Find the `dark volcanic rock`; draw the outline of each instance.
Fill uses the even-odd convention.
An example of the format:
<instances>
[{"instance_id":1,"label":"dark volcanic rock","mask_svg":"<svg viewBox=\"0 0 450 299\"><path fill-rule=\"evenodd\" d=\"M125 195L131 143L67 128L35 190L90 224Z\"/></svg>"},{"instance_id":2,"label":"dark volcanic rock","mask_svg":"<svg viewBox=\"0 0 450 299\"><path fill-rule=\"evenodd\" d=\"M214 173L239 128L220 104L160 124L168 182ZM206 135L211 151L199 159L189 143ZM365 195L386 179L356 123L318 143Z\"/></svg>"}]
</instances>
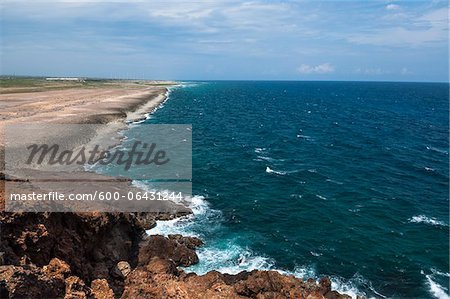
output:
<instances>
[{"instance_id":1,"label":"dark volcanic rock","mask_svg":"<svg viewBox=\"0 0 450 299\"><path fill-rule=\"evenodd\" d=\"M114 299L114 294L111 288L110 288L106 279L97 279L91 282L91 290L92 296L96 299Z\"/></svg>"},{"instance_id":2,"label":"dark volcanic rock","mask_svg":"<svg viewBox=\"0 0 450 299\"><path fill-rule=\"evenodd\" d=\"M126 298L294 298L321 299L343 299L348 297L331 290L331 281L326 277L317 282L311 279L304 281L293 276L286 276L274 271L262 271L242 272L235 275L223 274L216 271L210 271L204 275L188 274L176 266L188 266L199 262L195 249L203 244L200 239L178 235L163 236L155 235L142 239L145 231L160 215L151 215L92 213L79 214L71 213L0 213L2 239L0 251L4 265L0 267L0 298L95 298L99 299Z\"/></svg>"},{"instance_id":3,"label":"dark volcanic rock","mask_svg":"<svg viewBox=\"0 0 450 299\"><path fill-rule=\"evenodd\" d=\"M323 279L318 283L313 280L304 281L293 276L287 276L274 271L262 271L242 272L236 275L222 274L216 271L211 271L204 275L187 274L182 271L177 271L172 261L168 261L160 258L153 258L145 269L139 267L131 272L125 283L125 288L122 298L132 298L136 297L147 298L259 298L270 298L323 299L327 298L346 299L350 297L332 291L328 279Z\"/></svg>"},{"instance_id":4,"label":"dark volcanic rock","mask_svg":"<svg viewBox=\"0 0 450 299\"><path fill-rule=\"evenodd\" d=\"M90 294L90 288L86 286L83 280L76 276L69 276L65 281L66 284L65 293L64 299L83 299L87 298Z\"/></svg>"},{"instance_id":5,"label":"dark volcanic rock","mask_svg":"<svg viewBox=\"0 0 450 299\"><path fill-rule=\"evenodd\" d=\"M11 265L5 266L0 266L0 289L1 298L59 298L64 296L66 287L65 278L70 273L70 269L66 263L57 259L53 259L50 264L42 268L37 267L33 265L21 266L15 266Z\"/></svg>"},{"instance_id":6,"label":"dark volcanic rock","mask_svg":"<svg viewBox=\"0 0 450 299\"><path fill-rule=\"evenodd\" d=\"M195 251L195 244L201 244L201 242L198 238L191 237L173 236L168 238L160 235L152 235L140 245L138 265L141 266L145 266L150 261L152 257L158 257L164 259L172 260L176 266L189 266L198 263L198 257Z\"/></svg>"},{"instance_id":7,"label":"dark volcanic rock","mask_svg":"<svg viewBox=\"0 0 450 299\"><path fill-rule=\"evenodd\" d=\"M182 244L189 248L189 249L193 249L193 250L200 246L204 244L203 241L198 238L194 237L185 237L180 234L171 234L173 235L168 235L168 239L176 241L178 244Z\"/></svg>"},{"instance_id":8,"label":"dark volcanic rock","mask_svg":"<svg viewBox=\"0 0 450 299\"><path fill-rule=\"evenodd\" d=\"M85 214L63 213L25 213L19 214L1 213L1 220L2 242L0 246L0 251L4 253L4 264L18 265L23 264L26 260L41 267L47 264L54 257L67 261L73 273L88 282L98 278L108 278L109 273L118 262L124 260L136 263L137 247L144 232L138 221L129 214L117 214L93 213Z\"/></svg>"}]
</instances>

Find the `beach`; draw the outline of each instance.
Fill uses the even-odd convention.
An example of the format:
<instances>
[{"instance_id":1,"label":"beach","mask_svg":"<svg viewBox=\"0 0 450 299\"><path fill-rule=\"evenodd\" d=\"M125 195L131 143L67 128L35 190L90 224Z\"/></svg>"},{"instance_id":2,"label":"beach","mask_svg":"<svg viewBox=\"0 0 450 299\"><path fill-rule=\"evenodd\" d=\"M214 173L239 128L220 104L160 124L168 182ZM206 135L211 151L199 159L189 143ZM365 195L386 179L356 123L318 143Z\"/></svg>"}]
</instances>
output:
<instances>
[{"instance_id":1,"label":"beach","mask_svg":"<svg viewBox=\"0 0 450 299\"><path fill-rule=\"evenodd\" d=\"M311 279L305 280L281 274L276 271L246 271L233 275L211 271L203 275L188 274L177 267L186 267L198 263L196 248L204 244L199 238L173 234L166 236L154 235L148 236L145 232L156 225L156 221L169 220L191 214L190 208L168 201L158 203L158 211L150 213L103 213L88 209L84 210L75 208L76 213L37 213L1 212L0 282L2 297L69 298L138 298L265 298L349 298L331 290L331 281L325 277L318 281ZM0 128L3 134L5 127L29 123L38 123L40 128L32 137L37 140L63 140L70 147L76 147L89 142L101 143L105 148L120 144L122 135L118 133L127 129L127 123L140 121L166 99L167 88L174 82L151 82L107 81L87 84L60 82L39 82L38 87L28 87L21 82L18 86L3 88L0 97ZM130 179L97 174L75 166L64 169L65 177L74 181L83 180L83 189L93 192L98 185L98 180L107 180L115 189L138 191ZM36 169L3 174L2 185L7 181L23 193L35 189L51 191L53 185L48 185L49 175L45 169ZM88 133L70 129L72 124L98 124ZM2 156L6 145L2 138ZM53 129L60 124L64 130ZM41 174L46 180L39 180Z\"/></svg>"},{"instance_id":2,"label":"beach","mask_svg":"<svg viewBox=\"0 0 450 299\"><path fill-rule=\"evenodd\" d=\"M66 82L49 82L34 79L27 82L19 82L15 86L6 80L2 82L13 86L3 88L0 97L0 127L1 133L0 156L4 157L4 132L7 127L18 126L11 131L22 129L21 124L26 124L30 127L37 126L36 130L24 135L20 140L12 137L8 145L11 151L20 147L31 138L38 144L49 141L61 144L68 149L74 149L91 144L97 145L106 150L120 143L122 137L120 132L126 129L128 123L135 122L145 118L145 114L152 111L165 100L167 89L174 82L160 81L162 82L98 81L88 84L78 83L78 87ZM64 192L72 187L54 183L54 186L41 180L50 176L46 171L52 170L52 166L43 163L36 166L31 174L28 170L17 169L12 166L6 175L18 181L10 184L11 189L17 192L31 185L38 189L45 190L55 189ZM115 189L121 189L125 192L135 192L139 190L131 185L131 180L119 180L90 172L86 172L83 166L73 163L61 170L72 181L75 176L78 180L110 180L102 190L106 192ZM99 183L78 185L78 191L89 193L99 187ZM158 203L157 210L164 211L173 207L170 203ZM84 206L80 206L80 212L98 210L99 206L94 206L86 211ZM31 90L30 85L39 85ZM57 173L54 177L61 176L62 172ZM16 161L8 161L14 166ZM181 208L184 212L189 210ZM5 165L0 165L3 170Z\"/></svg>"}]
</instances>

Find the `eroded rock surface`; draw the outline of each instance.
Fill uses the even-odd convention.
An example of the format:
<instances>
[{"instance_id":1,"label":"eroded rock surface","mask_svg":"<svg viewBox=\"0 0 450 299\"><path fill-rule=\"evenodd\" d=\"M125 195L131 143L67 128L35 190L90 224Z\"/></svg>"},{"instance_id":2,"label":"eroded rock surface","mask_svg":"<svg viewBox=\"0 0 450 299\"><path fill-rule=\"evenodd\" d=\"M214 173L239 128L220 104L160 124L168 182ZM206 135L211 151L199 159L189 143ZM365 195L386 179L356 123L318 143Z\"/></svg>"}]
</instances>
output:
<instances>
[{"instance_id":1,"label":"eroded rock surface","mask_svg":"<svg viewBox=\"0 0 450 299\"><path fill-rule=\"evenodd\" d=\"M348 297L331 290L331 283L328 278L323 278L318 282L312 279L305 281L292 276L283 275L274 271L261 271L243 272L233 275L211 271L204 275L198 275L181 270L177 266L188 266L199 262L195 249L204 243L198 238L173 235L166 237L158 235L146 236L145 229L154 226L155 219L170 218L174 216L133 214L91 213L80 214L70 213L8 213L0 212L2 239L0 250L2 264L0 268L0 298L92 298L101 299L124 298L275 298L342 299Z\"/></svg>"}]
</instances>

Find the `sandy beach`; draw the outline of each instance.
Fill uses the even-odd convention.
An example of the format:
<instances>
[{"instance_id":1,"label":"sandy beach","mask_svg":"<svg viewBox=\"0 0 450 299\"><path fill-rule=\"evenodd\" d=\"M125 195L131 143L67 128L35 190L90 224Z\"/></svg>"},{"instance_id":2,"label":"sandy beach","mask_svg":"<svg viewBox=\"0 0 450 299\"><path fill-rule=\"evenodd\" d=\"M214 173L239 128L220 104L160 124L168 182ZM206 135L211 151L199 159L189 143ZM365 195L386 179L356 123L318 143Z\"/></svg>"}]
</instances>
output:
<instances>
[{"instance_id":1,"label":"sandy beach","mask_svg":"<svg viewBox=\"0 0 450 299\"><path fill-rule=\"evenodd\" d=\"M5 146L19 147L30 138L38 142L47 140L62 143L68 148L75 148L89 144L99 144L104 150L120 143L121 138L120 131L127 129L127 123L143 119L150 112L166 99L167 87L173 85L173 82L159 81L104 81L87 84L78 83L75 87L73 83L61 82L47 82L39 81L39 89L29 87L34 80L27 83L20 82L17 86L2 89L0 96L0 130L2 138L0 144L0 156L4 157ZM104 190L120 190L124 192L137 192L141 190L131 185L130 179L118 179L85 171L82 165L73 164L65 167L59 174L72 180L93 181L79 186L83 192L92 193L96 190L101 188L99 180L106 181L102 183ZM7 178L12 178L16 181L9 184L10 189L17 192L34 189L43 190L57 190L64 192L69 186L57 183L49 185L49 181L41 182L43 178L48 178L48 174L45 163L33 171L18 169L14 169L12 173L7 173ZM20 124L39 124L39 129L33 131L31 136L5 144L4 135L5 129L9 126L16 126L20 130ZM152 204L152 208L160 212L189 213L188 209L168 202ZM89 205L88 209L84 206L80 206L81 211L95 211L102 208L95 205ZM80 126L71 126L71 124L87 124L86 129L80 131ZM1 169L5 169L4 159L1 159ZM4 184L2 180L2 194ZM73 184L69 187L74 188Z\"/></svg>"}]
</instances>

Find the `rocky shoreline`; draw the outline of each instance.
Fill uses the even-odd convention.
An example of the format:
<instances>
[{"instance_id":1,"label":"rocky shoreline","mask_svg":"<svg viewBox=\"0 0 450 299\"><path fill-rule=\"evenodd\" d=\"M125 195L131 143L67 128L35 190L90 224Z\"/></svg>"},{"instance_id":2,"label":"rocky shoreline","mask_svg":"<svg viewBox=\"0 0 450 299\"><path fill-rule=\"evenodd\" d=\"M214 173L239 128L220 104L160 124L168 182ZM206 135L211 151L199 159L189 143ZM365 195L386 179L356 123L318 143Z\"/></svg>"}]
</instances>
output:
<instances>
[{"instance_id":1,"label":"rocky shoreline","mask_svg":"<svg viewBox=\"0 0 450 299\"><path fill-rule=\"evenodd\" d=\"M235 275L222 274L213 270L204 275L198 275L181 270L177 266L188 266L199 262L195 249L203 244L199 238L171 235L167 237L158 235L146 236L145 230L155 225L156 220L168 219L178 216L165 214L157 215L145 214L99 213L10 213L0 212L2 242L0 246L1 257L0 276L0 298L7 298L311 298L351 298L331 290L331 281L325 277L316 282L312 279L304 280L291 276L283 275L275 271L245 271Z\"/></svg>"},{"instance_id":2,"label":"rocky shoreline","mask_svg":"<svg viewBox=\"0 0 450 299\"><path fill-rule=\"evenodd\" d=\"M0 298L193 298L351 298L331 290L331 281L325 277L317 281L311 279L305 280L271 271L256 270L232 275L211 271L204 275L187 273L177 267L199 263L195 249L204 243L198 238L173 235L167 237L156 235L148 236L145 231L155 226L157 220L167 220L189 214L189 209L172 209L156 213L12 213L4 211L4 193L5 175L0 180ZM118 88L113 90L107 89L56 91L39 91L39 95L3 95L0 101L8 109L1 115L0 127L12 122L47 119L52 115L61 120L77 123L96 120L104 114L107 106L109 118L101 123L121 123L111 131L122 128L127 118L135 119L144 112L139 107L153 107L164 99L165 87L147 91L138 90L138 96L132 96ZM42 98L39 104L23 104L24 98ZM22 188L27 188L34 182L26 180L18 185ZM67 100L62 108L59 99L63 95ZM77 95L84 92L91 100ZM146 92L150 92L150 98L141 96ZM77 135L70 134L70 138L76 141ZM3 152L0 141L0 157ZM134 85L128 88L138 88Z\"/></svg>"}]
</instances>

